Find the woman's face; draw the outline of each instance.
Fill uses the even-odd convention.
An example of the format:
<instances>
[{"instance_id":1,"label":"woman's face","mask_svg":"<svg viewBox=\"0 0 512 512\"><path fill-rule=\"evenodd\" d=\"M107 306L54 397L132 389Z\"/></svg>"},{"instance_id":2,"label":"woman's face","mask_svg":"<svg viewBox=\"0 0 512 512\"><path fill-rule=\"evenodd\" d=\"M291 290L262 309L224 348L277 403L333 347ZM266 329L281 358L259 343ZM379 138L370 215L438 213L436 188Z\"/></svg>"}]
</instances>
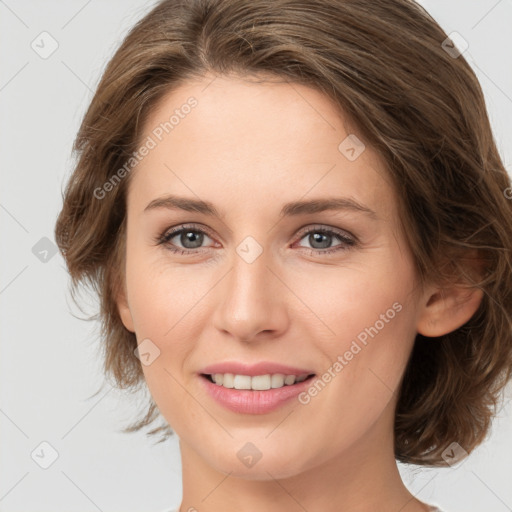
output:
<instances>
[{"instance_id":1,"label":"woman's face","mask_svg":"<svg viewBox=\"0 0 512 512\"><path fill-rule=\"evenodd\" d=\"M294 475L340 457L348 459L378 450L392 453L394 410L400 381L415 337L421 299L413 290L416 282L412 258L399 227L396 197L381 160L369 146L363 148L330 102L323 94L301 85L281 83L252 83L236 78L210 76L202 81L190 81L166 96L145 123L142 143L147 145L135 170L127 198L126 303L122 297L118 304L124 325L137 335L147 385L162 414L180 438L181 447L215 470L246 478L263 480ZM247 375L243 377L222 377L226 386L278 386L271 390L233 389L210 382L202 374L217 373ZM284 384L281 377L248 378L252 376L281 374L316 375L297 384ZM185 201L208 203L208 207L192 207ZM212 370L209 366L226 363L226 367ZM229 367L230 363L257 367ZM181 201L164 201L171 195ZM185 227L183 234L170 232Z\"/></svg>"}]
</instances>

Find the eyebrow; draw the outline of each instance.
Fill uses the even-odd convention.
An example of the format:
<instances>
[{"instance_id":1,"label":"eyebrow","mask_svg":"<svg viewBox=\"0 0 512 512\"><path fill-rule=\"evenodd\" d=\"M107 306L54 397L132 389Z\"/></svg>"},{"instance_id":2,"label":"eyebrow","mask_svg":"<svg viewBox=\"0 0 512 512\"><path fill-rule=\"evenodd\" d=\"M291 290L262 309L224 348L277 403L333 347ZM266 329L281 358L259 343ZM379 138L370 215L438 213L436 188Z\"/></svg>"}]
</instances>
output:
<instances>
[{"instance_id":1,"label":"eyebrow","mask_svg":"<svg viewBox=\"0 0 512 512\"><path fill-rule=\"evenodd\" d=\"M306 214L312 214L325 211L334 210L348 210L366 214L376 221L379 218L373 210L351 198L327 198L297 201L287 203L281 208L280 216L294 216ZM162 208L169 209L178 209L190 212L195 212L216 217L221 219L220 213L217 209L211 202L172 195L167 195L162 197L154 199L145 207L144 212Z\"/></svg>"}]
</instances>

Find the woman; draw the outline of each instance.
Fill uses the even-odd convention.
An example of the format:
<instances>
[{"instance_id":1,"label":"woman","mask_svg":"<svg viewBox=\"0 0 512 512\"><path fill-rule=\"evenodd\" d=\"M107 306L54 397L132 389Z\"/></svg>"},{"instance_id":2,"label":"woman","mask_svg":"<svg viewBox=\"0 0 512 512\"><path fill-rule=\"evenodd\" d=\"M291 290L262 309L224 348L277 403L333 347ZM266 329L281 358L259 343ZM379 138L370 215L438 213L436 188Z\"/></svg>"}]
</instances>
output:
<instances>
[{"instance_id":1,"label":"woman","mask_svg":"<svg viewBox=\"0 0 512 512\"><path fill-rule=\"evenodd\" d=\"M511 376L512 248L511 182L496 148L478 80L454 43L422 8L409 0L287 0L163 0L133 28L109 64L84 119L75 144L78 158L56 226L56 238L75 286L89 282L100 295L106 372L122 388L148 387L152 397L146 415L126 430L138 430L162 416L167 423L149 433L178 434L183 467L183 498L179 511L415 511L440 510L413 497L401 480L395 461L432 466L454 465L484 440L500 393Z\"/></svg>"}]
</instances>

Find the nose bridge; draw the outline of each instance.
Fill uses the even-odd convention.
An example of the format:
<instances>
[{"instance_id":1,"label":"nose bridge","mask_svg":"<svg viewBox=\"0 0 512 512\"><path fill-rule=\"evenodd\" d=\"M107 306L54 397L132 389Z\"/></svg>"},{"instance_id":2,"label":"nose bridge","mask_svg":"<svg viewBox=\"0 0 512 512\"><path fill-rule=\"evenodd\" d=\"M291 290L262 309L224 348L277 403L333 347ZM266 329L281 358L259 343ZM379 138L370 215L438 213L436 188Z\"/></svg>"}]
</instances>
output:
<instances>
[{"instance_id":1,"label":"nose bridge","mask_svg":"<svg viewBox=\"0 0 512 512\"><path fill-rule=\"evenodd\" d=\"M270 251L266 250L254 240L249 238L242 241L233 253L231 268L220 291L220 298L215 315L215 323L217 328L230 334L239 339L248 341L254 338L260 331L275 332L282 330L286 325L285 305L275 277L269 269L272 265Z\"/></svg>"}]
</instances>

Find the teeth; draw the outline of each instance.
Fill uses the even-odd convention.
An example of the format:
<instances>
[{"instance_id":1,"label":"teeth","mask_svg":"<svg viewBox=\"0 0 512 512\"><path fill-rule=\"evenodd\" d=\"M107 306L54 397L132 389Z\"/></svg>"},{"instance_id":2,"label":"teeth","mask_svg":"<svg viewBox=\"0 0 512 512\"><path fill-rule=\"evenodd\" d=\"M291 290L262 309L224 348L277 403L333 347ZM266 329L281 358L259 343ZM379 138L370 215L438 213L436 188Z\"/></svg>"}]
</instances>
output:
<instances>
[{"instance_id":1,"label":"teeth","mask_svg":"<svg viewBox=\"0 0 512 512\"><path fill-rule=\"evenodd\" d=\"M226 388L242 390L266 390L284 387L286 385L292 385L297 382L303 382L308 376L308 374L304 374L299 376L279 374L270 374L254 376L236 375L228 373L224 374L212 374L211 377L216 384Z\"/></svg>"}]
</instances>

